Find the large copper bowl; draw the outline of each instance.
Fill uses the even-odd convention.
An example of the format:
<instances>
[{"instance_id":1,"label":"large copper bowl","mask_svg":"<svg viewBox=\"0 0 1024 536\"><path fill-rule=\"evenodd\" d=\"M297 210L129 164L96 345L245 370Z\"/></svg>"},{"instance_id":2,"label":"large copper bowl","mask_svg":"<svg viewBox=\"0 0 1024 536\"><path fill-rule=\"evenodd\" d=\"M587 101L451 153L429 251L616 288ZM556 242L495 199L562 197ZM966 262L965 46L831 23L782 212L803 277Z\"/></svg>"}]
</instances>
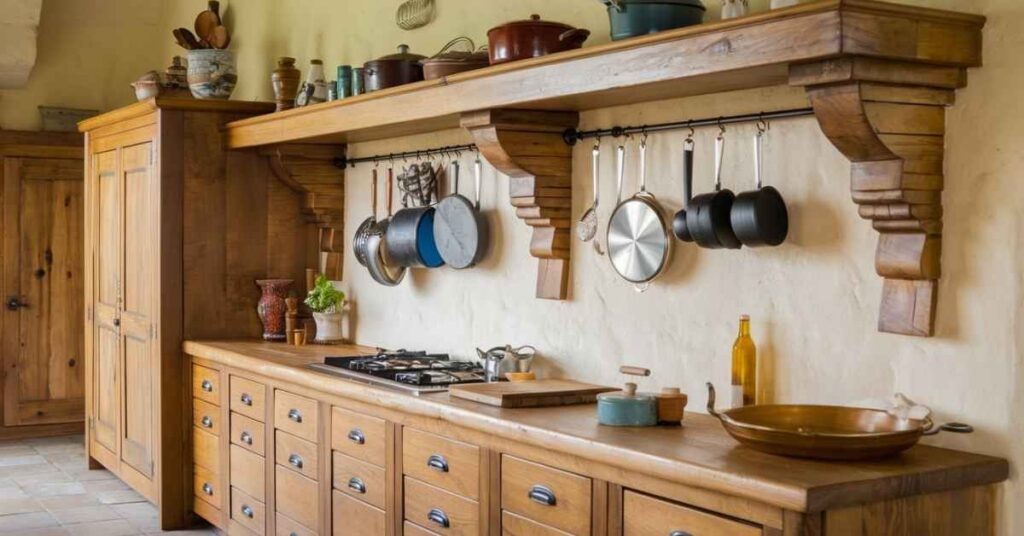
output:
<instances>
[{"instance_id":1,"label":"large copper bowl","mask_svg":"<svg viewBox=\"0 0 1024 536\"><path fill-rule=\"evenodd\" d=\"M753 449L777 455L828 460L861 460L882 458L895 455L915 445L922 436L938 432L930 419L901 419L882 410L836 406L806 405L754 405L719 412L714 409L715 401L714 387L709 383L708 412L717 417L730 435L742 444ZM941 426L942 430L964 433L972 431L968 425L952 423Z\"/></svg>"}]
</instances>

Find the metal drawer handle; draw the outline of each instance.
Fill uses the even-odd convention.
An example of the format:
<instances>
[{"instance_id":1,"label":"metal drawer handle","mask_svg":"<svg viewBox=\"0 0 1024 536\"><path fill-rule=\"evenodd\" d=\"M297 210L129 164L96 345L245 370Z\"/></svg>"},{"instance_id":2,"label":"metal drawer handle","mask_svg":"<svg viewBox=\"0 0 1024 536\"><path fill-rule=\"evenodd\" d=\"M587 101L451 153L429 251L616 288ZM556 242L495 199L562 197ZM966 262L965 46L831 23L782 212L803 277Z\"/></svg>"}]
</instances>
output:
<instances>
[{"instance_id":1,"label":"metal drawer handle","mask_svg":"<svg viewBox=\"0 0 1024 536\"><path fill-rule=\"evenodd\" d=\"M441 472L445 473L449 472L449 467L448 463L444 457L440 455L434 454L428 457L427 466Z\"/></svg>"},{"instance_id":2,"label":"metal drawer handle","mask_svg":"<svg viewBox=\"0 0 1024 536\"><path fill-rule=\"evenodd\" d=\"M357 429L353 429L349 431L347 436L349 440L357 444L361 445L365 444L365 436L361 430Z\"/></svg>"},{"instance_id":3,"label":"metal drawer handle","mask_svg":"<svg viewBox=\"0 0 1024 536\"><path fill-rule=\"evenodd\" d=\"M528 498L537 503L547 506L555 506L557 503L557 499L553 491L542 485L533 485L528 492Z\"/></svg>"},{"instance_id":4,"label":"metal drawer handle","mask_svg":"<svg viewBox=\"0 0 1024 536\"><path fill-rule=\"evenodd\" d=\"M366 486L364 482L360 478L356 477L352 477L348 482L348 487L358 493L362 494L366 494Z\"/></svg>"},{"instance_id":5,"label":"metal drawer handle","mask_svg":"<svg viewBox=\"0 0 1024 536\"><path fill-rule=\"evenodd\" d=\"M248 445L252 445L253 443L253 438L251 434L249 432L243 431L240 435L240 440L244 443Z\"/></svg>"},{"instance_id":6,"label":"metal drawer handle","mask_svg":"<svg viewBox=\"0 0 1024 536\"><path fill-rule=\"evenodd\" d=\"M244 504L241 508L241 513L247 517L252 518L254 517L254 513L253 509L249 506Z\"/></svg>"},{"instance_id":7,"label":"metal drawer handle","mask_svg":"<svg viewBox=\"0 0 1024 536\"><path fill-rule=\"evenodd\" d=\"M240 400L242 404L248 406L252 406L253 402L252 396L247 393L244 393L240 395Z\"/></svg>"},{"instance_id":8,"label":"metal drawer handle","mask_svg":"<svg viewBox=\"0 0 1024 536\"><path fill-rule=\"evenodd\" d=\"M207 379L203 379L201 383L201 388L204 392L208 392L209 393L213 392L213 385L211 381Z\"/></svg>"},{"instance_id":9,"label":"metal drawer handle","mask_svg":"<svg viewBox=\"0 0 1024 536\"><path fill-rule=\"evenodd\" d=\"M450 527L450 522L446 514L440 509L435 508L430 510L427 516L428 520L446 529Z\"/></svg>"},{"instance_id":10,"label":"metal drawer handle","mask_svg":"<svg viewBox=\"0 0 1024 536\"><path fill-rule=\"evenodd\" d=\"M693 536L690 532L675 530L670 533L669 536Z\"/></svg>"},{"instance_id":11,"label":"metal drawer handle","mask_svg":"<svg viewBox=\"0 0 1024 536\"><path fill-rule=\"evenodd\" d=\"M202 486L202 491L206 494L210 496L214 495L214 490L212 486L208 483L204 483Z\"/></svg>"},{"instance_id":12,"label":"metal drawer handle","mask_svg":"<svg viewBox=\"0 0 1024 536\"><path fill-rule=\"evenodd\" d=\"M303 468L303 461L301 457L297 454L291 454L288 458L289 463L297 468Z\"/></svg>"},{"instance_id":13,"label":"metal drawer handle","mask_svg":"<svg viewBox=\"0 0 1024 536\"><path fill-rule=\"evenodd\" d=\"M213 424L213 423L212 419L208 416L204 415L201 419L201 423L203 427L208 428L212 428Z\"/></svg>"},{"instance_id":14,"label":"metal drawer handle","mask_svg":"<svg viewBox=\"0 0 1024 536\"><path fill-rule=\"evenodd\" d=\"M301 412L297 409L290 409L287 415L289 419L297 423L302 423L302 417Z\"/></svg>"}]
</instances>

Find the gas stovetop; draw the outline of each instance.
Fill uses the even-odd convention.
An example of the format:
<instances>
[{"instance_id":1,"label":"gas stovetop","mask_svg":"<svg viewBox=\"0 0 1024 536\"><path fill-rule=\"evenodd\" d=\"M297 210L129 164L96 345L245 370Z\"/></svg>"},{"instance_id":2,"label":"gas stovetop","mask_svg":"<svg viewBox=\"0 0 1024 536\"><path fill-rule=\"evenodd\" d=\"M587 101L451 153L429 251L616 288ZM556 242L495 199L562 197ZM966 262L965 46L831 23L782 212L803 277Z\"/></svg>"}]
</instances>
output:
<instances>
[{"instance_id":1,"label":"gas stovetop","mask_svg":"<svg viewBox=\"0 0 1024 536\"><path fill-rule=\"evenodd\" d=\"M451 384L484 382L485 378L483 368L478 362L452 361L448 354L430 354L426 352L401 350L391 351L380 349L377 354L345 357L326 357L323 363L309 364L310 368L348 378L402 389L417 393L445 391Z\"/></svg>"}]
</instances>

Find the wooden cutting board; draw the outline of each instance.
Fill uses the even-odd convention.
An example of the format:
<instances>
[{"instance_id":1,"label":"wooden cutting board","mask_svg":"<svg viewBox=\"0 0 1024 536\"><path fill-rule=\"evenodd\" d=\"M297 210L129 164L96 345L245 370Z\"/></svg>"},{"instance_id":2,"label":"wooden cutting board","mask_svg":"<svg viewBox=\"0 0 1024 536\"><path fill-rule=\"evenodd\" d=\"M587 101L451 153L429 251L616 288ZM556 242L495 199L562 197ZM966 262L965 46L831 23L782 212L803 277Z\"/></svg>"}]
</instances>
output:
<instances>
[{"instance_id":1,"label":"wooden cutting board","mask_svg":"<svg viewBox=\"0 0 1024 536\"><path fill-rule=\"evenodd\" d=\"M489 405L508 408L522 408L583 404L595 402L597 394L620 390L615 388L584 383L572 380L548 379L518 382L481 383L454 385L449 388L451 396L470 400Z\"/></svg>"}]
</instances>

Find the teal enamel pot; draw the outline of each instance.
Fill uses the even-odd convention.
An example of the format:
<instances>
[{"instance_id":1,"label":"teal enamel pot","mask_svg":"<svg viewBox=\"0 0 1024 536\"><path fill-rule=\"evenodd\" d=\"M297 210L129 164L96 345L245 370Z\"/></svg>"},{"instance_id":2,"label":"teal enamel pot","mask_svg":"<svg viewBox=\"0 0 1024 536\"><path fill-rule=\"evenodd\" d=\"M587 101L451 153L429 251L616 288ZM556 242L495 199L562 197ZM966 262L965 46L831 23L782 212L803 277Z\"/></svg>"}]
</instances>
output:
<instances>
[{"instance_id":1,"label":"teal enamel pot","mask_svg":"<svg viewBox=\"0 0 1024 536\"><path fill-rule=\"evenodd\" d=\"M705 7L700 0L601 0L607 7L610 23L612 40L618 40L702 23L705 11Z\"/></svg>"}]
</instances>

